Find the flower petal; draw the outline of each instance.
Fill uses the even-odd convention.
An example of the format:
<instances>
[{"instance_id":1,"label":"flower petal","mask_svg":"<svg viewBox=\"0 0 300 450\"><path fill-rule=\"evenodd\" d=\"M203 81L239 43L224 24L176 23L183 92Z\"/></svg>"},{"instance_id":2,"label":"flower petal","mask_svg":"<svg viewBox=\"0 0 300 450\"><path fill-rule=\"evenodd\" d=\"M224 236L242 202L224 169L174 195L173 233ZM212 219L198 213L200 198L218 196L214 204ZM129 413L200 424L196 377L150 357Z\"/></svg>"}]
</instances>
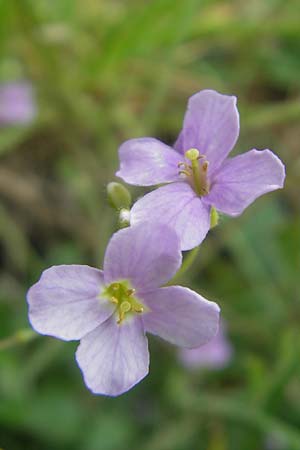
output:
<instances>
[{"instance_id":1,"label":"flower petal","mask_svg":"<svg viewBox=\"0 0 300 450\"><path fill-rule=\"evenodd\" d=\"M23 82L15 82L11 83L0 83L0 124L6 125L15 124L26 124L32 121L36 113L36 107L34 95L32 87L29 83Z\"/></svg>"},{"instance_id":2,"label":"flower petal","mask_svg":"<svg viewBox=\"0 0 300 450\"><path fill-rule=\"evenodd\" d=\"M132 318L123 322L119 326L116 321L116 317L112 317L82 339L76 353L76 360L83 373L84 379L87 386L93 393L114 396L120 395L128 390L136 384L148 374L149 368L149 358L147 338L145 336L142 321L140 317Z\"/></svg>"},{"instance_id":3,"label":"flower petal","mask_svg":"<svg viewBox=\"0 0 300 450\"><path fill-rule=\"evenodd\" d=\"M181 241L181 250L188 250L199 245L205 237L210 227L210 207L202 202L187 182L180 182L161 187L139 199L134 205L131 211L131 223L134 224L147 221L160 222L165 223L172 227L177 233Z\"/></svg>"},{"instance_id":4,"label":"flower petal","mask_svg":"<svg viewBox=\"0 0 300 450\"><path fill-rule=\"evenodd\" d=\"M97 297L99 294L103 285L103 272L89 266L77 265L62 265L60 266L54 266L44 271L39 281L29 289L27 296L29 307L29 319L34 329L39 333L54 336L66 340L72 340L79 339L95 328L112 314L114 308L112 304L103 299L101 300Z\"/></svg>"},{"instance_id":5,"label":"flower petal","mask_svg":"<svg viewBox=\"0 0 300 450\"><path fill-rule=\"evenodd\" d=\"M228 365L232 358L233 354L233 348L225 333L221 321L218 332L214 338L204 345L193 349L185 349L187 348L180 349L179 358L184 366L188 369L208 368L211 369L221 369Z\"/></svg>"},{"instance_id":6,"label":"flower petal","mask_svg":"<svg viewBox=\"0 0 300 450\"><path fill-rule=\"evenodd\" d=\"M180 153L184 153L185 149L184 147L184 143L183 138L184 140L184 134L182 129L180 133L178 136L176 141L173 146L176 151Z\"/></svg>"},{"instance_id":7,"label":"flower petal","mask_svg":"<svg viewBox=\"0 0 300 450\"><path fill-rule=\"evenodd\" d=\"M122 144L119 150L120 170L115 174L126 182L134 185L147 186L180 180L178 163L183 161L182 155L179 154L170 147L156 139L150 138L139 138L129 140Z\"/></svg>"},{"instance_id":8,"label":"flower petal","mask_svg":"<svg viewBox=\"0 0 300 450\"><path fill-rule=\"evenodd\" d=\"M171 286L162 288L149 292L141 294L141 298L150 310L150 312L143 315L144 326L146 331L159 336L172 343L181 346L191 348L198 347L206 343L216 335L218 329L219 315L220 309L216 303L208 301L195 292L187 288L178 286Z\"/></svg>"},{"instance_id":9,"label":"flower petal","mask_svg":"<svg viewBox=\"0 0 300 450\"><path fill-rule=\"evenodd\" d=\"M145 289L150 289L155 288L167 282L176 272L181 264L182 257L180 249L180 243L176 233L169 227L165 225L144 222L144 223L121 230L114 234L109 243L106 252L104 260L104 271L105 283L110 283L114 281L125 279L130 280L134 288Z\"/></svg>"},{"instance_id":10,"label":"flower petal","mask_svg":"<svg viewBox=\"0 0 300 450\"><path fill-rule=\"evenodd\" d=\"M204 200L208 202L224 213L234 216L241 214L245 208L253 202L258 197L266 193L283 187L285 175L285 169L280 159L273 153L269 150L259 151L255 149L233 158L226 160L218 172L215 177L210 194Z\"/></svg>"},{"instance_id":11,"label":"flower petal","mask_svg":"<svg viewBox=\"0 0 300 450\"><path fill-rule=\"evenodd\" d=\"M212 90L203 90L193 95L189 100L187 110L185 115L182 133L184 138L178 140L176 144L178 149L181 142L181 150L183 153L190 148L197 148L201 154L205 155L210 164L209 169L211 175L222 163L235 144L239 134L239 114L236 105L236 97L224 95Z\"/></svg>"}]
</instances>

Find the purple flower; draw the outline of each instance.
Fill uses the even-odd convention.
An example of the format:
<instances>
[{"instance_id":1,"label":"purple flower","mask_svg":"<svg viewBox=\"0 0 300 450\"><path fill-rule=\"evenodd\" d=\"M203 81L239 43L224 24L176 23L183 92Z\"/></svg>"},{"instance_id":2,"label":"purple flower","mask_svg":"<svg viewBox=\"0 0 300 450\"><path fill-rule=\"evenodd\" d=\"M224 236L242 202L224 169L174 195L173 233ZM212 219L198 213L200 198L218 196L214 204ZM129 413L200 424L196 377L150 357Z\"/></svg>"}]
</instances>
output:
<instances>
[{"instance_id":1,"label":"purple flower","mask_svg":"<svg viewBox=\"0 0 300 450\"><path fill-rule=\"evenodd\" d=\"M141 138L129 140L122 144L119 150L120 169L116 174L129 184L148 186L164 183L170 183L153 191L137 201L131 210L131 223L135 224L146 220L162 221L172 226L180 237L182 250L188 250L199 245L205 237L210 227L210 213L212 206L223 213L233 216L237 216L260 195L283 187L285 173L283 163L269 150L259 151L255 149L233 158L226 158L238 139L239 130L239 116L236 105L236 97L223 95L211 90L204 90L190 97L182 129L175 144L174 149L153 138Z\"/></svg>"},{"instance_id":2,"label":"purple flower","mask_svg":"<svg viewBox=\"0 0 300 450\"><path fill-rule=\"evenodd\" d=\"M0 125L25 124L33 120L36 111L32 88L28 83L22 82L8 83L0 85Z\"/></svg>"},{"instance_id":3,"label":"purple flower","mask_svg":"<svg viewBox=\"0 0 300 450\"><path fill-rule=\"evenodd\" d=\"M179 349L179 359L186 368L191 369L205 368L214 369L224 368L230 361L232 357L232 347L225 333L224 326L221 321L218 332L215 337L206 344L200 347L192 349Z\"/></svg>"},{"instance_id":4,"label":"purple flower","mask_svg":"<svg viewBox=\"0 0 300 450\"><path fill-rule=\"evenodd\" d=\"M121 230L114 234L109 243L105 254L103 271L88 266L70 265L55 266L44 271L40 279L28 292L29 316L33 328L41 334L51 335L64 340L81 340L76 353L76 359L83 373L85 383L92 392L114 396L121 394L128 390L147 375L149 363L148 345L144 332L150 332L180 346L195 347L205 343L215 335L218 327L219 307L187 288L178 286L159 287L171 279L181 265L180 243L176 233L165 225L141 224Z\"/></svg>"}]
</instances>

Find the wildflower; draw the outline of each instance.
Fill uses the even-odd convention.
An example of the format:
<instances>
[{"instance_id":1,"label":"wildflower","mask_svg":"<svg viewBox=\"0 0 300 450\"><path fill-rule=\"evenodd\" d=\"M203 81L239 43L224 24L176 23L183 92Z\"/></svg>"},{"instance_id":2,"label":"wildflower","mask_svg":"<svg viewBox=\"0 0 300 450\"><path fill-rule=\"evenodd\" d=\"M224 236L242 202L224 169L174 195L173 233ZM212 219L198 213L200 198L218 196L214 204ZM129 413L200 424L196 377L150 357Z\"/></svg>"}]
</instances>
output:
<instances>
[{"instance_id":1,"label":"wildflower","mask_svg":"<svg viewBox=\"0 0 300 450\"><path fill-rule=\"evenodd\" d=\"M195 369L202 368L217 369L225 367L230 361L232 357L232 347L226 336L224 324L221 322L218 332L215 337L206 344L200 347L192 349L179 349L179 359L187 369Z\"/></svg>"},{"instance_id":2,"label":"wildflower","mask_svg":"<svg viewBox=\"0 0 300 450\"><path fill-rule=\"evenodd\" d=\"M141 224L121 230L114 234L109 243L105 254L103 271L88 266L74 265L55 266L44 271L40 279L28 292L29 316L33 328L41 334L51 335L64 340L81 340L76 353L76 359L82 371L86 385L94 393L115 396L127 391L147 375L149 363L148 345L145 332L150 332L180 346L197 347L205 343L216 334L218 326L219 307L187 288L178 286L161 287L175 274L181 263L180 243L176 233L165 225Z\"/></svg>"},{"instance_id":3,"label":"wildflower","mask_svg":"<svg viewBox=\"0 0 300 450\"><path fill-rule=\"evenodd\" d=\"M237 216L260 195L283 187L285 175L284 166L278 157L269 150L259 151L255 149L233 158L226 158L238 139L239 130L239 116L236 104L236 97L223 95L211 90L204 90L190 97L182 129L173 149L154 138L140 138L129 140L122 144L119 150L120 168L116 175L129 184L148 186L164 183L170 183L151 192L136 202L131 211L131 223L135 224L150 219L159 220L171 225L180 237L182 250L188 250L199 245L205 237L210 227L210 215L212 207L231 216Z\"/></svg>"},{"instance_id":4,"label":"wildflower","mask_svg":"<svg viewBox=\"0 0 300 450\"><path fill-rule=\"evenodd\" d=\"M14 83L6 83L0 85L0 125L26 124L33 120L36 110L33 96L32 87L28 83L22 82L16 82Z\"/></svg>"}]
</instances>

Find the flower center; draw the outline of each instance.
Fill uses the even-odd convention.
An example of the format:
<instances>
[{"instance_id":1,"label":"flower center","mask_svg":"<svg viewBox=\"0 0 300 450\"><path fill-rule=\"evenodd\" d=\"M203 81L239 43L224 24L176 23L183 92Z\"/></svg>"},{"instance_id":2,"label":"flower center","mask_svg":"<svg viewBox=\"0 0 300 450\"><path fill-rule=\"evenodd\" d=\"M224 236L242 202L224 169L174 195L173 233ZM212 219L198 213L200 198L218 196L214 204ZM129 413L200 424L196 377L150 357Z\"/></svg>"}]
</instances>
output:
<instances>
[{"instance_id":1,"label":"flower center","mask_svg":"<svg viewBox=\"0 0 300 450\"><path fill-rule=\"evenodd\" d=\"M121 324L127 314L139 313L143 313L145 310L145 308L134 295L136 290L131 287L129 282L125 280L121 281L112 283L102 291L101 296L106 298L110 301L116 305L116 312L118 316L117 324Z\"/></svg>"},{"instance_id":2,"label":"flower center","mask_svg":"<svg viewBox=\"0 0 300 450\"><path fill-rule=\"evenodd\" d=\"M179 173L185 175L197 194L200 196L206 196L209 192L209 184L207 175L209 162L206 159L205 155L201 155L197 149L193 148L186 151L185 154L186 159L191 163L183 162L179 162L178 167L180 168Z\"/></svg>"}]
</instances>

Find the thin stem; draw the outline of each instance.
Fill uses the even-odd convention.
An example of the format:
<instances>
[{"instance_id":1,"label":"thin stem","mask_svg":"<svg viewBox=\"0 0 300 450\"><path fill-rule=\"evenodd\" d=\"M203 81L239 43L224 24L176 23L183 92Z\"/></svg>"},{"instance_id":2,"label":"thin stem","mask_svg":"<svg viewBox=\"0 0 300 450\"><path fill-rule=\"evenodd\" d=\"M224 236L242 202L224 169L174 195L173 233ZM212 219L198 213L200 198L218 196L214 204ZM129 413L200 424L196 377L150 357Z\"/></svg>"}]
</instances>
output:
<instances>
[{"instance_id":1,"label":"thin stem","mask_svg":"<svg viewBox=\"0 0 300 450\"><path fill-rule=\"evenodd\" d=\"M185 257L180 269L179 270L171 280L167 284L167 285L171 285L178 281L188 270L192 265L196 258L197 257L200 246L198 246L191 250Z\"/></svg>"},{"instance_id":2,"label":"thin stem","mask_svg":"<svg viewBox=\"0 0 300 450\"><path fill-rule=\"evenodd\" d=\"M1 340L0 341L0 351L5 350L18 345L27 343L33 339L38 336L33 330L29 329L23 329L18 331L13 335L8 337Z\"/></svg>"},{"instance_id":3,"label":"thin stem","mask_svg":"<svg viewBox=\"0 0 300 450\"><path fill-rule=\"evenodd\" d=\"M263 390L259 391L256 403L261 407L268 410L272 408L274 410L278 404L284 392L284 388L288 385L289 381L299 369L300 363L299 353L300 353L299 345L297 345L298 340L298 333L290 332L285 338L284 344L281 350L278 362L270 374L263 386Z\"/></svg>"}]
</instances>

